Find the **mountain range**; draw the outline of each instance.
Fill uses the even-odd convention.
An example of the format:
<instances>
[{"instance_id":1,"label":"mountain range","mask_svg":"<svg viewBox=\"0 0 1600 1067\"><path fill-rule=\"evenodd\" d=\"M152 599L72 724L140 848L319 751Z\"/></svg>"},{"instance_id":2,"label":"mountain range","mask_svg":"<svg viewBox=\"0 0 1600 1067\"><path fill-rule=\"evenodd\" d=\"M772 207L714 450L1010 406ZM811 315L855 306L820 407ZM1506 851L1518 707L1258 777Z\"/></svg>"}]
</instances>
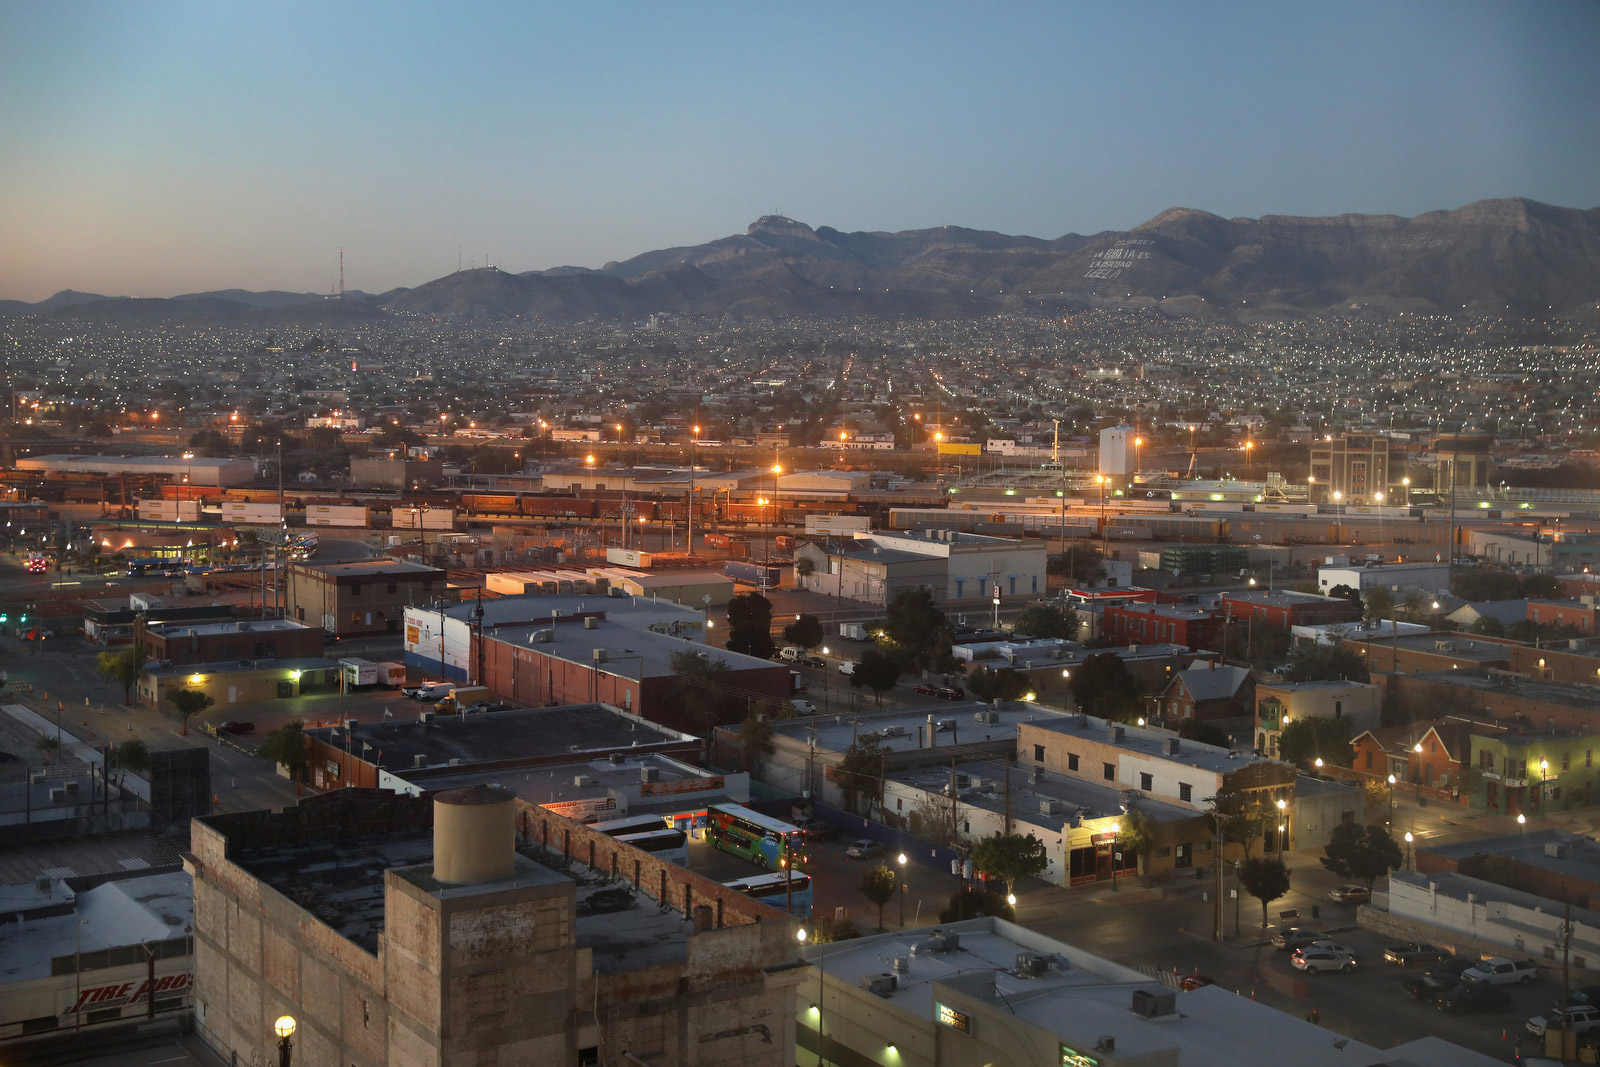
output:
<instances>
[{"instance_id":1,"label":"mountain range","mask_svg":"<svg viewBox=\"0 0 1600 1067\"><path fill-rule=\"evenodd\" d=\"M417 317L457 321L525 319L558 323L637 320L656 313L765 317L963 318L1002 312L1048 312L1092 305L1157 304L1174 313L1218 316L1311 314L1340 307L1378 316L1400 312L1508 311L1521 317L1546 314L1590 316L1600 301L1600 209L1572 209L1507 197L1408 218L1387 215L1227 218L1188 208L1172 208L1130 230L1044 239L948 226L901 232L844 232L771 215L756 220L745 232L693 246L655 250L596 269L569 267L514 274L491 268L458 271L414 288L343 296L226 290L162 299L132 299L64 291L36 304L0 300L0 312L108 322L211 321L324 324Z\"/></svg>"}]
</instances>

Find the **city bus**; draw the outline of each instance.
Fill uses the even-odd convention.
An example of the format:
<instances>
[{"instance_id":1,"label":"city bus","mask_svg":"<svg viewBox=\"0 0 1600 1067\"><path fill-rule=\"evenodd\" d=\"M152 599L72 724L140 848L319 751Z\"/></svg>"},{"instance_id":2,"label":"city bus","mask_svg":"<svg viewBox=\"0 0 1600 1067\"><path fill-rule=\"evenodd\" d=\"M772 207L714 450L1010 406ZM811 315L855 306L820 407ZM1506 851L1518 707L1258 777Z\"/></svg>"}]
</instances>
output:
<instances>
[{"instance_id":1,"label":"city bus","mask_svg":"<svg viewBox=\"0 0 1600 1067\"><path fill-rule=\"evenodd\" d=\"M799 866L806 862L803 831L791 824L761 814L741 804L710 804L707 813L707 837L716 848L752 861L763 867L777 871L786 865Z\"/></svg>"},{"instance_id":2,"label":"city bus","mask_svg":"<svg viewBox=\"0 0 1600 1067\"><path fill-rule=\"evenodd\" d=\"M756 875L739 880L723 883L725 887L735 890L780 910L787 910L790 914L807 921L811 917L813 901L813 891L810 877L801 870L792 870Z\"/></svg>"},{"instance_id":3,"label":"city bus","mask_svg":"<svg viewBox=\"0 0 1600 1067\"><path fill-rule=\"evenodd\" d=\"M687 834L682 830L667 828L639 833L617 834L610 835L616 840L650 853L666 861L682 866L687 866L689 861L687 839Z\"/></svg>"}]
</instances>

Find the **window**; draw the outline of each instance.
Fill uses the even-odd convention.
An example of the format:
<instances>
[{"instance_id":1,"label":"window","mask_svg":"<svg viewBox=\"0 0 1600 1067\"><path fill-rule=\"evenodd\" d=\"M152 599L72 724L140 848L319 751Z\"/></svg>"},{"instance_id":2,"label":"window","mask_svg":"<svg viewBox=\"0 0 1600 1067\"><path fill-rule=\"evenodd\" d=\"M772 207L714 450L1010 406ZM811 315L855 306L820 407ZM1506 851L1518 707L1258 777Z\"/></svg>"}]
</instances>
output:
<instances>
[{"instance_id":1,"label":"window","mask_svg":"<svg viewBox=\"0 0 1600 1067\"><path fill-rule=\"evenodd\" d=\"M1495 767L1495 758L1492 751L1485 749L1480 749L1478 762L1480 770L1489 773L1494 773Z\"/></svg>"},{"instance_id":2,"label":"window","mask_svg":"<svg viewBox=\"0 0 1600 1067\"><path fill-rule=\"evenodd\" d=\"M971 830L970 825L970 821L963 820L963 832L970 834Z\"/></svg>"},{"instance_id":3,"label":"window","mask_svg":"<svg viewBox=\"0 0 1600 1067\"><path fill-rule=\"evenodd\" d=\"M1179 782L1179 797L1182 802L1191 802L1192 798L1192 785L1188 783Z\"/></svg>"},{"instance_id":4,"label":"window","mask_svg":"<svg viewBox=\"0 0 1600 1067\"><path fill-rule=\"evenodd\" d=\"M1149 773L1140 773L1140 789L1147 792L1153 790L1153 775Z\"/></svg>"},{"instance_id":5,"label":"window","mask_svg":"<svg viewBox=\"0 0 1600 1067\"><path fill-rule=\"evenodd\" d=\"M370 1026L370 1009L368 1001L365 997L360 997L363 1020L364 1029Z\"/></svg>"},{"instance_id":6,"label":"window","mask_svg":"<svg viewBox=\"0 0 1600 1067\"><path fill-rule=\"evenodd\" d=\"M1368 749L1364 753L1365 766L1364 769L1369 770L1373 770L1373 754L1372 750Z\"/></svg>"},{"instance_id":7,"label":"window","mask_svg":"<svg viewBox=\"0 0 1600 1067\"><path fill-rule=\"evenodd\" d=\"M1334 705L1335 717L1336 719L1342 717L1342 701L1336 700Z\"/></svg>"},{"instance_id":8,"label":"window","mask_svg":"<svg viewBox=\"0 0 1600 1067\"><path fill-rule=\"evenodd\" d=\"M903 810L903 798L897 797L896 800L896 810L899 811Z\"/></svg>"},{"instance_id":9,"label":"window","mask_svg":"<svg viewBox=\"0 0 1600 1067\"><path fill-rule=\"evenodd\" d=\"M1036 762L1043 762L1045 758L1045 746L1037 744L1033 746L1034 754L1034 758Z\"/></svg>"},{"instance_id":10,"label":"window","mask_svg":"<svg viewBox=\"0 0 1600 1067\"><path fill-rule=\"evenodd\" d=\"M1075 753L1068 754L1068 767L1069 771L1079 771L1079 756Z\"/></svg>"},{"instance_id":11,"label":"window","mask_svg":"<svg viewBox=\"0 0 1600 1067\"><path fill-rule=\"evenodd\" d=\"M358 582L359 583L352 583L350 587L350 594L352 597L361 595L362 589L362 584Z\"/></svg>"},{"instance_id":12,"label":"window","mask_svg":"<svg viewBox=\"0 0 1600 1067\"><path fill-rule=\"evenodd\" d=\"M1587 749L1585 755L1585 767L1588 768L1593 766L1593 749Z\"/></svg>"},{"instance_id":13,"label":"window","mask_svg":"<svg viewBox=\"0 0 1600 1067\"><path fill-rule=\"evenodd\" d=\"M578 1050L577 1063L578 1067L598 1067L600 1060L597 1046L583 1048Z\"/></svg>"},{"instance_id":14,"label":"window","mask_svg":"<svg viewBox=\"0 0 1600 1067\"><path fill-rule=\"evenodd\" d=\"M1103 763L1103 776L1106 781L1115 781L1115 766L1111 763Z\"/></svg>"}]
</instances>

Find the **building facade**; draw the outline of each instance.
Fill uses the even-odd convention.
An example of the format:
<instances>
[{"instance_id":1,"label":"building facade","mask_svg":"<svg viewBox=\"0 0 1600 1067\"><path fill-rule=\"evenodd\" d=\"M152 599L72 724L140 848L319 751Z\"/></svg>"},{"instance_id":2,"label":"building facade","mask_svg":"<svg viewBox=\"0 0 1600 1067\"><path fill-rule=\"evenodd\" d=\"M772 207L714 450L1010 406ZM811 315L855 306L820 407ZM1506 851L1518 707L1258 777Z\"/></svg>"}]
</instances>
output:
<instances>
[{"instance_id":1,"label":"building facade","mask_svg":"<svg viewBox=\"0 0 1600 1067\"><path fill-rule=\"evenodd\" d=\"M427 604L441 599L455 601L456 593L447 586L445 570L391 558L342 563L298 563L289 569L288 596L289 612L296 621L319 627L338 637L400 633L407 606Z\"/></svg>"},{"instance_id":2,"label":"building facade","mask_svg":"<svg viewBox=\"0 0 1600 1067\"><path fill-rule=\"evenodd\" d=\"M1310 474L1314 496L1327 503L1342 502L1350 504L1381 503L1388 499L1390 452L1388 438L1374 434L1351 434L1313 442L1310 451Z\"/></svg>"}]
</instances>

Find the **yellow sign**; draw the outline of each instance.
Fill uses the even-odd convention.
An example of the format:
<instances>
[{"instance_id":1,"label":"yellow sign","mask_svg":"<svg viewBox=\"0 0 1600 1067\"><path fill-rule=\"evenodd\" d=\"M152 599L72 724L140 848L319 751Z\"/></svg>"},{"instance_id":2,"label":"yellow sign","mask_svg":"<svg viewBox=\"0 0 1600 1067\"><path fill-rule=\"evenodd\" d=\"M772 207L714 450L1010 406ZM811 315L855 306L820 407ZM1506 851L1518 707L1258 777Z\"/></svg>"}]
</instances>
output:
<instances>
[{"instance_id":1,"label":"yellow sign","mask_svg":"<svg viewBox=\"0 0 1600 1067\"><path fill-rule=\"evenodd\" d=\"M406 628L406 642L410 645L416 645L420 643L420 630L418 626L408 624Z\"/></svg>"},{"instance_id":2,"label":"yellow sign","mask_svg":"<svg viewBox=\"0 0 1600 1067\"><path fill-rule=\"evenodd\" d=\"M942 1024L965 1034L971 1035L971 1021L970 1016L947 1005L941 1004L936 1004L938 1022Z\"/></svg>"},{"instance_id":3,"label":"yellow sign","mask_svg":"<svg viewBox=\"0 0 1600 1067\"><path fill-rule=\"evenodd\" d=\"M947 442L938 444L939 455L965 455L978 456L982 454L981 446L974 443L951 443Z\"/></svg>"},{"instance_id":4,"label":"yellow sign","mask_svg":"<svg viewBox=\"0 0 1600 1067\"><path fill-rule=\"evenodd\" d=\"M1061 1067L1099 1067L1099 1060L1064 1045L1060 1045L1061 1060Z\"/></svg>"}]
</instances>

